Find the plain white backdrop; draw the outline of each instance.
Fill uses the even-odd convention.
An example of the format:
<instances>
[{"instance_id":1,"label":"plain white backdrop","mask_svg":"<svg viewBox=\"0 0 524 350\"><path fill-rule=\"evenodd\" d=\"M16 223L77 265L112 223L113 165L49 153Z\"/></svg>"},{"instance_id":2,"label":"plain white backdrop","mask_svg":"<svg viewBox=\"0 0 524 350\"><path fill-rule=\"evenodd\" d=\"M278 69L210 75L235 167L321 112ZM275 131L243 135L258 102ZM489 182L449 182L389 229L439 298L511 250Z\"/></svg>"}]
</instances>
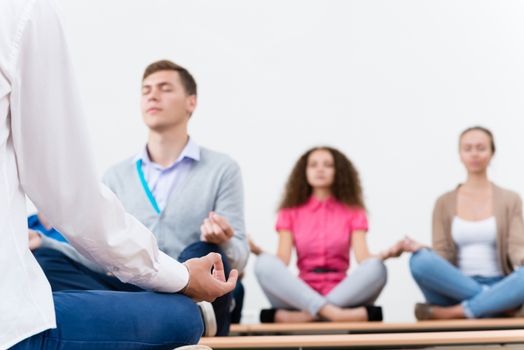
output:
<instances>
[{"instance_id":1,"label":"plain white backdrop","mask_svg":"<svg viewBox=\"0 0 524 350\"><path fill-rule=\"evenodd\" d=\"M200 144L229 154L237 160L242 168L245 186L247 232L266 250L275 252L277 237L274 232L275 210L288 174L299 155L313 145L332 145L346 153L360 170L370 221L369 243L373 251L384 249L407 234L426 243L430 242L431 211L436 197L457 185L465 176L457 154L457 135L466 127L478 124L491 128L495 134L498 151L490 171L493 180L502 186L524 193L524 138L524 1L401 0L261 1L83 0L61 1L67 33L87 116L100 175L112 164L137 152L144 144L146 133L139 111L140 81L145 65L166 57L186 67L194 74L199 86L198 106L191 123L191 135ZM408 271L408 255L388 263L389 281L377 304L384 306L386 321L411 321L414 302L423 300ZM254 322L258 310L269 305L253 276L253 257L246 270L245 322Z\"/></svg>"}]
</instances>

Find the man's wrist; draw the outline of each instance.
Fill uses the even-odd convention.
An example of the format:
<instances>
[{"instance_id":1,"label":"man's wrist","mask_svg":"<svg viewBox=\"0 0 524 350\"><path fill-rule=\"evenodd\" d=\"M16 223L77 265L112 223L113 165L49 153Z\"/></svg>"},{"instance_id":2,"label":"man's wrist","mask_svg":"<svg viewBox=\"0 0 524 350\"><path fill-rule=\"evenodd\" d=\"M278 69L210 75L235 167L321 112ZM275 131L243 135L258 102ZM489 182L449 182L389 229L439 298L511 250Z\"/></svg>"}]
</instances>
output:
<instances>
[{"instance_id":1,"label":"man's wrist","mask_svg":"<svg viewBox=\"0 0 524 350\"><path fill-rule=\"evenodd\" d=\"M187 269L188 273L188 279L186 284L178 293L182 294L186 294L188 288L190 283L191 275L190 270L187 264L184 262L182 265Z\"/></svg>"}]
</instances>

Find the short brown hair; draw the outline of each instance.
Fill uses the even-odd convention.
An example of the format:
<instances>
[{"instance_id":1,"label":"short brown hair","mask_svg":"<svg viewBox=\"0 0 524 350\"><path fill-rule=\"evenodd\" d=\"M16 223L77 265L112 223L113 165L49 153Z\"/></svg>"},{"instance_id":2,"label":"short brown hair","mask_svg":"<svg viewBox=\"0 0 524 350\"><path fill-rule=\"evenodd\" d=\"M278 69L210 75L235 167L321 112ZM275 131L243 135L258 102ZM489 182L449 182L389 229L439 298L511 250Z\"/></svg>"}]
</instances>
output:
<instances>
[{"instance_id":1,"label":"short brown hair","mask_svg":"<svg viewBox=\"0 0 524 350\"><path fill-rule=\"evenodd\" d=\"M465 134L471 131L480 131L486 134L490 139L490 147L493 155L494 153L495 155L496 148L493 133L488 129L484 127L480 126L475 126L465 129L460 135L459 140L459 144Z\"/></svg>"},{"instance_id":2,"label":"short brown hair","mask_svg":"<svg viewBox=\"0 0 524 350\"><path fill-rule=\"evenodd\" d=\"M330 152L334 159L335 173L334 181L331 187L331 192L335 199L350 207L356 207L365 209L361 184L358 172L350 160L341 152L335 148L324 146L311 148L301 156L295 165L289 177L285 188L284 193L278 208L281 209L297 207L307 202L312 194L313 190L311 185L307 182L306 170L309 157L314 151L323 150Z\"/></svg>"},{"instance_id":3,"label":"short brown hair","mask_svg":"<svg viewBox=\"0 0 524 350\"><path fill-rule=\"evenodd\" d=\"M169 70L178 72L183 86L185 90L188 95L197 95L197 86L196 82L192 76L187 69L171 61L167 60L161 60L152 63L146 67L144 72L142 81L152 74L161 71Z\"/></svg>"}]
</instances>

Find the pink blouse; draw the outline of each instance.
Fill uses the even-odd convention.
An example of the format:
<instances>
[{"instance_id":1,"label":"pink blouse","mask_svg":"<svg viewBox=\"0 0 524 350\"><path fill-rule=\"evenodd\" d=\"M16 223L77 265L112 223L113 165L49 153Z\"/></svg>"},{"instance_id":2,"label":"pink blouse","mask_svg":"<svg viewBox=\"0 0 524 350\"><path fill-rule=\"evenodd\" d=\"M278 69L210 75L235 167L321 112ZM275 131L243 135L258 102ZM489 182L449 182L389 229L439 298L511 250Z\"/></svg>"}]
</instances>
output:
<instances>
[{"instance_id":1,"label":"pink blouse","mask_svg":"<svg viewBox=\"0 0 524 350\"><path fill-rule=\"evenodd\" d=\"M296 208L283 209L279 212L276 227L276 231L291 231L297 253L297 265L300 272L299 277L314 289L323 295L327 294L346 277L346 272L349 267L349 252L351 244L351 233L358 230L368 231L368 224L365 210L360 208L351 208L331 197L321 202L313 196L306 203ZM320 268L323 272L319 273Z\"/></svg>"}]
</instances>

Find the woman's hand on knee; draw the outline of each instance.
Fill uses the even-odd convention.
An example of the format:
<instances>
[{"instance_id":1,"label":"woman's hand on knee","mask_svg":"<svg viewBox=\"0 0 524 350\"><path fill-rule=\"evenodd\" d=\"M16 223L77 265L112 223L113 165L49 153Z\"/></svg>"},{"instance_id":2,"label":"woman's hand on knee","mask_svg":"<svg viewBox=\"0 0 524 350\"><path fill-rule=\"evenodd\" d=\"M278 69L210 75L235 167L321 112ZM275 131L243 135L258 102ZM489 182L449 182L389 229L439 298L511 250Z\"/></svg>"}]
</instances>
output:
<instances>
[{"instance_id":1,"label":"woman's hand on knee","mask_svg":"<svg viewBox=\"0 0 524 350\"><path fill-rule=\"evenodd\" d=\"M263 251L262 248L261 248L255 243L254 242L251 237L248 236L248 243L250 251L255 255L259 255L264 252Z\"/></svg>"},{"instance_id":2,"label":"woman's hand on knee","mask_svg":"<svg viewBox=\"0 0 524 350\"><path fill-rule=\"evenodd\" d=\"M386 260L390 258L395 258L400 256L405 251L404 246L404 239L397 242L393 245L379 254L379 258L383 260Z\"/></svg>"},{"instance_id":3,"label":"woman's hand on knee","mask_svg":"<svg viewBox=\"0 0 524 350\"><path fill-rule=\"evenodd\" d=\"M428 246L418 242L414 240L407 236L406 236L404 240L403 239L404 245L404 251L413 253L416 252L421 249L425 248L429 248Z\"/></svg>"}]
</instances>

